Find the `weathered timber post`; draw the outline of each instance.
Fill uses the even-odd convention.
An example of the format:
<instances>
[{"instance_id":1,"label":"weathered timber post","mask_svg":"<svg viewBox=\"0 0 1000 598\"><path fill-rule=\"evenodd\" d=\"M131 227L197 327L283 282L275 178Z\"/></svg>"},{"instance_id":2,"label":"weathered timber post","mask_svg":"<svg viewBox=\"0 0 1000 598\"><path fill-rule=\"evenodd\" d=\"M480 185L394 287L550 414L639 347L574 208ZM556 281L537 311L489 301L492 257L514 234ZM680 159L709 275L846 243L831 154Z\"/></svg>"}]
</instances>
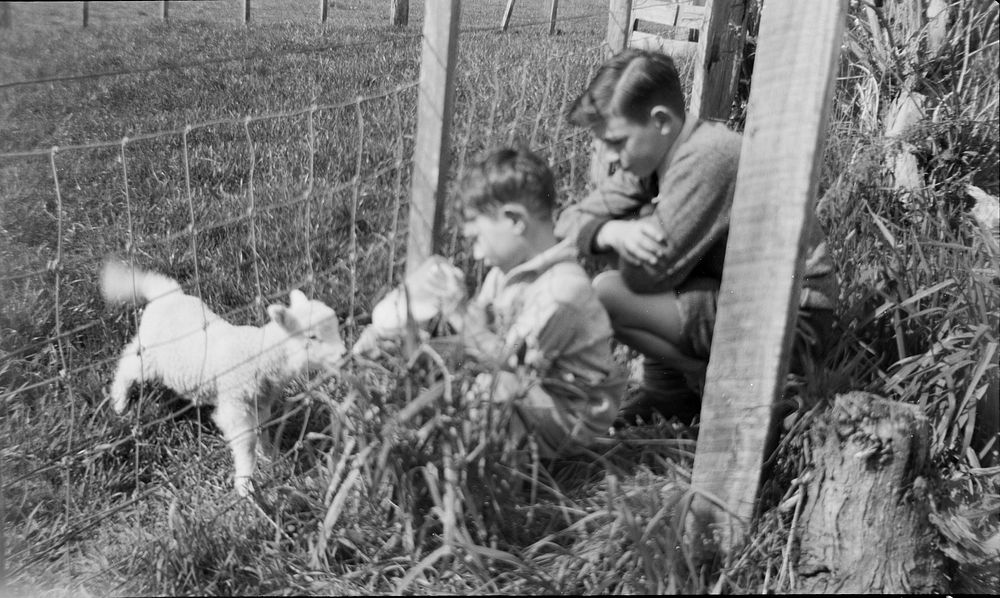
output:
<instances>
[{"instance_id":1,"label":"weathered timber post","mask_svg":"<svg viewBox=\"0 0 1000 598\"><path fill-rule=\"evenodd\" d=\"M628 45L632 22L631 14L632 10L632 0L610 0L608 28L606 38L606 57L610 57L625 49Z\"/></svg>"},{"instance_id":2,"label":"weathered timber post","mask_svg":"<svg viewBox=\"0 0 1000 598\"><path fill-rule=\"evenodd\" d=\"M409 7L409 0L393 0L391 10L392 15L391 20L393 26L404 27L408 25Z\"/></svg>"},{"instance_id":3,"label":"weathered timber post","mask_svg":"<svg viewBox=\"0 0 1000 598\"><path fill-rule=\"evenodd\" d=\"M558 6L558 0L552 0L550 8L550 18L549 35L553 35L556 30L556 25Z\"/></svg>"},{"instance_id":4,"label":"weathered timber post","mask_svg":"<svg viewBox=\"0 0 1000 598\"><path fill-rule=\"evenodd\" d=\"M328 16L328 0L319 0L319 22L322 24L326 23Z\"/></svg>"},{"instance_id":5,"label":"weathered timber post","mask_svg":"<svg viewBox=\"0 0 1000 598\"><path fill-rule=\"evenodd\" d=\"M161 0L161 19L164 23L168 22L169 15L168 0Z\"/></svg>"},{"instance_id":6,"label":"weathered timber post","mask_svg":"<svg viewBox=\"0 0 1000 598\"><path fill-rule=\"evenodd\" d=\"M243 0L243 21L244 25L249 25L251 16L251 0Z\"/></svg>"},{"instance_id":7,"label":"weathered timber post","mask_svg":"<svg viewBox=\"0 0 1000 598\"><path fill-rule=\"evenodd\" d=\"M818 172L848 2L801 2L797 0L768 0L762 17L759 46L737 181L713 342L703 399L702 419L691 482L697 496L693 504L695 550L699 541L711 542L708 531L718 534L714 539L725 553L740 543L753 513L764 460L773 441L773 405L783 392L800 291L808 220L812 215ZM725 507L719 510L704 495L715 497Z\"/></svg>"},{"instance_id":8,"label":"weathered timber post","mask_svg":"<svg viewBox=\"0 0 1000 598\"><path fill-rule=\"evenodd\" d=\"M515 3L515 0L508 0L508 3L506 7L502 18L501 27L501 31L504 32L507 30L511 18Z\"/></svg>"},{"instance_id":9,"label":"weathered timber post","mask_svg":"<svg viewBox=\"0 0 1000 598\"><path fill-rule=\"evenodd\" d=\"M0 29L5 29L10 27L11 23L10 10L10 6L9 2L0 2Z\"/></svg>"},{"instance_id":10,"label":"weathered timber post","mask_svg":"<svg viewBox=\"0 0 1000 598\"><path fill-rule=\"evenodd\" d=\"M84 1L82 4L82 27L88 27L89 21L89 2Z\"/></svg>"},{"instance_id":11,"label":"weathered timber post","mask_svg":"<svg viewBox=\"0 0 1000 598\"><path fill-rule=\"evenodd\" d=\"M706 0L705 14L699 34L690 107L690 113L699 118L724 121L728 119L738 80L746 34L745 24L746 0Z\"/></svg>"},{"instance_id":12,"label":"weathered timber post","mask_svg":"<svg viewBox=\"0 0 1000 598\"><path fill-rule=\"evenodd\" d=\"M796 565L798 583L790 591L812 593L939 593L946 591L941 553L935 549L937 533L928 519L931 511L927 482L920 476L930 453L930 423L920 407L889 400L860 391L838 396L831 408L816 421L809 433L813 466L805 484L805 502L802 508L800 547Z\"/></svg>"},{"instance_id":13,"label":"weathered timber post","mask_svg":"<svg viewBox=\"0 0 1000 598\"><path fill-rule=\"evenodd\" d=\"M460 8L460 0L426 0L425 9L414 160L409 217L409 225L406 270L411 272L439 248L446 177L448 168L448 146L454 99L454 80Z\"/></svg>"}]
</instances>

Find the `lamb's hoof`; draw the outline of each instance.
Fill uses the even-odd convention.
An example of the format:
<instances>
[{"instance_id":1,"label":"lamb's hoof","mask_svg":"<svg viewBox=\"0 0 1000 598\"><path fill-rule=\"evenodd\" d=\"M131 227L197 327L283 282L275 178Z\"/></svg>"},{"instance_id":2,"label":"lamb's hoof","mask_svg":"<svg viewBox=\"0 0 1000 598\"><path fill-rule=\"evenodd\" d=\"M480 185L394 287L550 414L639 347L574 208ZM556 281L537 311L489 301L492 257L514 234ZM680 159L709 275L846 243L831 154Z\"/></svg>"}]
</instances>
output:
<instances>
[{"instance_id":1,"label":"lamb's hoof","mask_svg":"<svg viewBox=\"0 0 1000 598\"><path fill-rule=\"evenodd\" d=\"M125 389L110 387L105 390L105 395L110 400L112 408L117 415L121 415L126 412L129 407L135 400L134 393L135 386Z\"/></svg>"}]
</instances>

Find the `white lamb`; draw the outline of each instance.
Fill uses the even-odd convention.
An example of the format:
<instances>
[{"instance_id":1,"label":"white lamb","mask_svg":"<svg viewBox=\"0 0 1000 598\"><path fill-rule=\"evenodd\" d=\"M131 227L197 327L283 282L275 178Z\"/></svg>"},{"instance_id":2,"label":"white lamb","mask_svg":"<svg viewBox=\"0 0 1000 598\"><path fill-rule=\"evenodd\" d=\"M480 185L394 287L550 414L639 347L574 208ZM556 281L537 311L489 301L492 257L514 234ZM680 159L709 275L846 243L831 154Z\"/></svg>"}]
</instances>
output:
<instances>
[{"instance_id":1,"label":"white lamb","mask_svg":"<svg viewBox=\"0 0 1000 598\"><path fill-rule=\"evenodd\" d=\"M110 392L115 411L121 413L127 408L131 385L145 381L157 381L196 404L215 404L213 418L231 447L235 468L235 488L240 495L247 496L253 489L252 480L258 452L265 453L267 443L259 435L259 425L269 419L271 407L278 394L292 378L312 370L334 371L347 353L339 332L337 314L322 302L310 300L299 290L291 291L289 308L278 304L267 307L271 321L261 327L232 325L210 310L199 298L184 294L177 281L160 274L134 269L118 260L105 263L101 278L101 290L106 301L117 303L135 301L148 303L142 315L136 336L125 348L119 361Z\"/></svg>"}]
</instances>

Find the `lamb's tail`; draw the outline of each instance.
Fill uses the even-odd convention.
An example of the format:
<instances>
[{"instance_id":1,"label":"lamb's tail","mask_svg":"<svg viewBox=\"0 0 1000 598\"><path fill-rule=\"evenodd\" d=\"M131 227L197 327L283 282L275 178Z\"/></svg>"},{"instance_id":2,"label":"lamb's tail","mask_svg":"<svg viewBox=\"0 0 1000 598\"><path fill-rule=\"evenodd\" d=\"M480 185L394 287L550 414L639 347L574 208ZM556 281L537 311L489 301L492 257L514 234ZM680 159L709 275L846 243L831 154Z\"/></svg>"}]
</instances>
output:
<instances>
[{"instance_id":1,"label":"lamb's tail","mask_svg":"<svg viewBox=\"0 0 1000 598\"><path fill-rule=\"evenodd\" d=\"M123 303L135 300L145 303L174 292L183 292L178 282L164 275L133 268L128 264L117 259L109 259L104 264L101 275L101 291L106 301L113 303Z\"/></svg>"}]
</instances>

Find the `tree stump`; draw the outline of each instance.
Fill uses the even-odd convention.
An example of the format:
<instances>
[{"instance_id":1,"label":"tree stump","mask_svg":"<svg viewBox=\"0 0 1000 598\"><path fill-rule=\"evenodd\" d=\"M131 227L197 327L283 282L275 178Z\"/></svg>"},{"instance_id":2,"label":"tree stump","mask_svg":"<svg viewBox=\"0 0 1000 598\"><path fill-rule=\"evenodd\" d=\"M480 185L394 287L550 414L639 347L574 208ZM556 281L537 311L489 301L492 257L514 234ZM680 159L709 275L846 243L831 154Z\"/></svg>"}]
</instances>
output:
<instances>
[{"instance_id":1,"label":"tree stump","mask_svg":"<svg viewBox=\"0 0 1000 598\"><path fill-rule=\"evenodd\" d=\"M945 584L942 574L943 558L936 546L936 533L927 519L930 509L926 481L920 475L928 456L930 427L926 417L918 407L888 400L862 391L838 396L832 408L814 427L810 434L814 469L807 484L796 570L798 581L795 590L807 593L938 593Z\"/></svg>"}]
</instances>

